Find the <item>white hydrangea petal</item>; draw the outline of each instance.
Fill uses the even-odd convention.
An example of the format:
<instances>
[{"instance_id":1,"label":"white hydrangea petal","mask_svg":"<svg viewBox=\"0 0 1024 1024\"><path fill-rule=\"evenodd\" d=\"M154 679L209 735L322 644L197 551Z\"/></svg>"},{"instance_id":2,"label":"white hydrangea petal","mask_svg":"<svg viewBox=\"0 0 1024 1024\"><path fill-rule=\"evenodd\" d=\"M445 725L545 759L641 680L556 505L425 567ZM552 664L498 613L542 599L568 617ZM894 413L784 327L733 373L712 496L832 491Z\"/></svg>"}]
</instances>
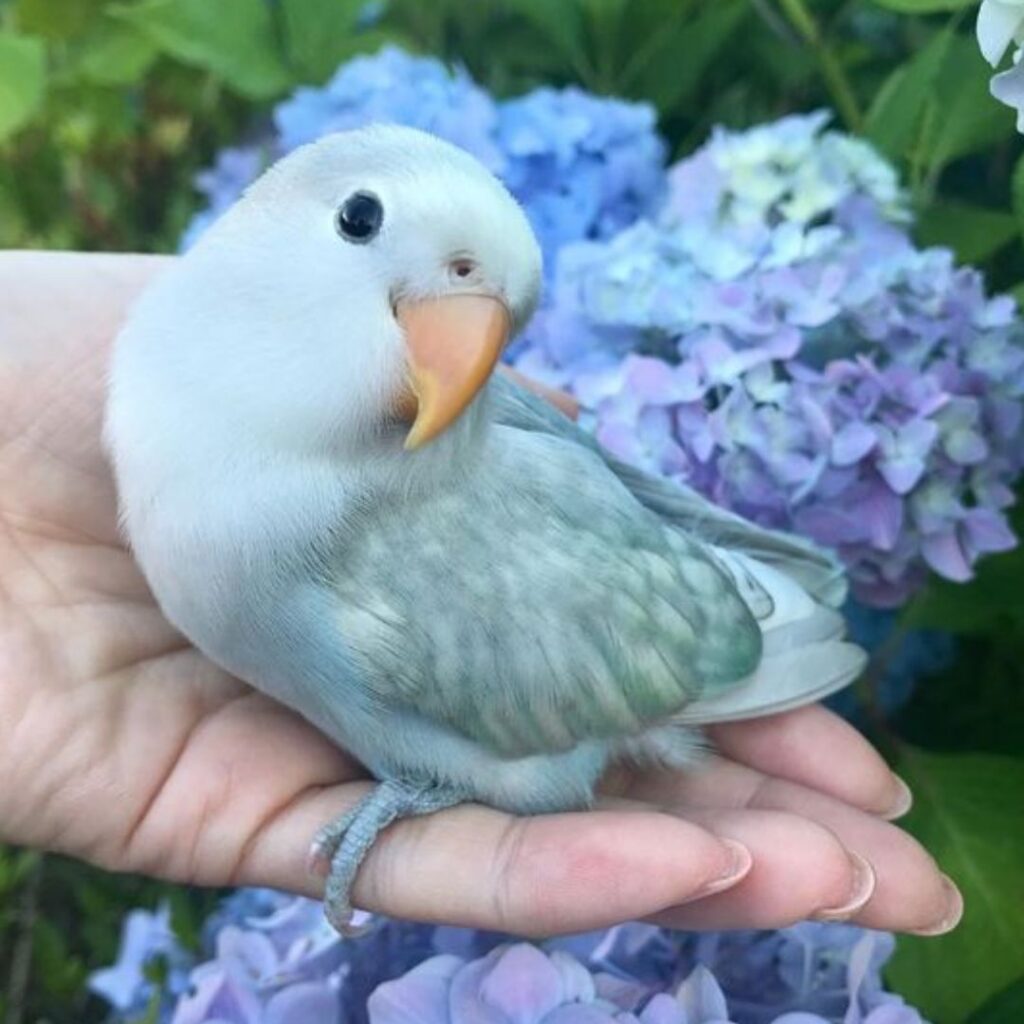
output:
<instances>
[{"instance_id":1,"label":"white hydrangea petal","mask_svg":"<svg viewBox=\"0 0 1024 1024\"><path fill-rule=\"evenodd\" d=\"M1024 4L1010 0L983 0L977 20L977 36L983 57L994 67L1000 62L1007 48L1024 24Z\"/></svg>"},{"instance_id":2,"label":"white hydrangea petal","mask_svg":"<svg viewBox=\"0 0 1024 1024\"><path fill-rule=\"evenodd\" d=\"M1017 110L1017 127L1018 131L1024 132L1024 64L1017 62L1012 68L993 77L990 84L990 90L993 96L1001 102Z\"/></svg>"}]
</instances>

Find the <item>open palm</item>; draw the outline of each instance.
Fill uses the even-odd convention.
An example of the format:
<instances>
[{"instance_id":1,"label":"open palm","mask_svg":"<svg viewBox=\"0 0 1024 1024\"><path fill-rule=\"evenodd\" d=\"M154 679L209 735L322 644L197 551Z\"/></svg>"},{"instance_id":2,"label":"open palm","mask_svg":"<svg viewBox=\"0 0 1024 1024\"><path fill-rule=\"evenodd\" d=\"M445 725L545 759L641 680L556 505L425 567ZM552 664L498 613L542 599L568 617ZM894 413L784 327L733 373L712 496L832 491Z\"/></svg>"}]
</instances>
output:
<instances>
[{"instance_id":1,"label":"open palm","mask_svg":"<svg viewBox=\"0 0 1024 1024\"><path fill-rule=\"evenodd\" d=\"M265 884L316 894L321 883L305 871L305 853L314 831L366 791L366 772L304 721L213 666L161 616L117 530L115 492L99 443L106 355L126 305L161 263L157 258L0 254L0 576L0 835L8 841L66 852L101 865L202 884ZM536 933L580 930L643 915L683 926L775 926L808 916L850 917L877 927L934 931L955 924L960 900L923 849L882 817L906 804L905 793L874 751L852 729L819 707L719 728L714 736L721 754L706 770L688 775L620 770L607 780L607 797L597 811L519 819L479 806L465 806L390 828L362 869L354 893L358 905L402 916Z\"/></svg>"}]
</instances>

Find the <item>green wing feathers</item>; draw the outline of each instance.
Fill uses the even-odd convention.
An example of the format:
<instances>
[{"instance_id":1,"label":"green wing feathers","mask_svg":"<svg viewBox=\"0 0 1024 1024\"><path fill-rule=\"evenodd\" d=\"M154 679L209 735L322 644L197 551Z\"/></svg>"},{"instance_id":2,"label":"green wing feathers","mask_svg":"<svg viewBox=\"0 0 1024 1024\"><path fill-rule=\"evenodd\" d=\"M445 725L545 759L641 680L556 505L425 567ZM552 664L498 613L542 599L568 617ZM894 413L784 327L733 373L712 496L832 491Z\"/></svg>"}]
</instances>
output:
<instances>
[{"instance_id":1,"label":"green wing feathers","mask_svg":"<svg viewBox=\"0 0 1024 1024\"><path fill-rule=\"evenodd\" d=\"M544 401L501 375L495 375L488 389L497 420L520 429L554 434L587 446L600 453L608 467L641 504L671 524L708 543L740 551L787 574L817 600L831 607L839 607L846 598L847 586L843 568L834 556L804 538L760 527L716 505L692 489L656 476L622 462L599 447L593 438Z\"/></svg>"},{"instance_id":2,"label":"green wing feathers","mask_svg":"<svg viewBox=\"0 0 1024 1024\"><path fill-rule=\"evenodd\" d=\"M616 481L593 451L557 437L497 427L494 442L472 474L421 504L410 502L367 521L364 534L354 540L334 587L342 600L337 624L380 701L418 712L509 757L568 749L583 740L633 734L747 675L761 659L761 632L723 566L678 531L667 529Z\"/></svg>"}]
</instances>

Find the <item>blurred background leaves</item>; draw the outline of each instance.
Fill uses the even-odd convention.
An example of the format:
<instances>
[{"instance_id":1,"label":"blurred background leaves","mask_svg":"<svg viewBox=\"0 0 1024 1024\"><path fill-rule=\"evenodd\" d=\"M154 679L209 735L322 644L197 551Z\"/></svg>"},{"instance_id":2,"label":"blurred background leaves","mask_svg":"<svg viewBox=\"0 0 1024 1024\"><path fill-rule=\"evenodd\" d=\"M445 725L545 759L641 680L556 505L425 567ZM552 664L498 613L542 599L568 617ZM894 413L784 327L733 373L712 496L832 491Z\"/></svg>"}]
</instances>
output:
<instances>
[{"instance_id":1,"label":"blurred background leaves","mask_svg":"<svg viewBox=\"0 0 1024 1024\"><path fill-rule=\"evenodd\" d=\"M911 194L921 244L945 245L986 272L992 287L1024 295L1024 155L1012 113L988 96L989 69L973 36L976 4L965 0L462 0L0 0L0 246L171 251L199 202L191 182L219 149L258 134L274 102L302 84L323 84L341 61L390 41L466 65L475 80L501 97L541 84L578 84L590 91L648 101L655 106L674 157L693 151L716 123L741 128L799 110L832 108L841 127L867 137L896 164ZM926 681L894 720L876 713L870 727L918 794L909 824L965 889L968 911L961 930L940 940L902 940L892 970L893 984L940 1024L1018 1024L1022 1017L1024 795L1024 556L1019 551L988 560L969 585L935 583L905 610L901 628L937 628L957 635L959 655L938 677ZM0 849L0 1021L98 1021L103 1011L83 997L86 971L112 959L126 908L168 896L182 934L194 936L211 899L141 881L116 879L66 862Z\"/></svg>"}]
</instances>

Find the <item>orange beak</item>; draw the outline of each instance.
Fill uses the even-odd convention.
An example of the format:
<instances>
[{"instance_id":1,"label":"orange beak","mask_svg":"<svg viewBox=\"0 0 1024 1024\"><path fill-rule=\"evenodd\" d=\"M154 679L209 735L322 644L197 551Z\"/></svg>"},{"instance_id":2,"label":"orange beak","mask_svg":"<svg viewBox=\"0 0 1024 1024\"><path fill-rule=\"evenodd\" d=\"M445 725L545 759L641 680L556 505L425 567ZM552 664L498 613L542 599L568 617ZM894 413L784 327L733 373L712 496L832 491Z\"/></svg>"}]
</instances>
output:
<instances>
[{"instance_id":1,"label":"orange beak","mask_svg":"<svg viewBox=\"0 0 1024 1024\"><path fill-rule=\"evenodd\" d=\"M415 398L415 419L404 444L407 450L415 449L435 438L451 425L472 401L492 373L510 334L511 324L508 310L500 300L483 295L456 294L442 297L398 304L397 317L405 333L411 389Z\"/></svg>"}]
</instances>

